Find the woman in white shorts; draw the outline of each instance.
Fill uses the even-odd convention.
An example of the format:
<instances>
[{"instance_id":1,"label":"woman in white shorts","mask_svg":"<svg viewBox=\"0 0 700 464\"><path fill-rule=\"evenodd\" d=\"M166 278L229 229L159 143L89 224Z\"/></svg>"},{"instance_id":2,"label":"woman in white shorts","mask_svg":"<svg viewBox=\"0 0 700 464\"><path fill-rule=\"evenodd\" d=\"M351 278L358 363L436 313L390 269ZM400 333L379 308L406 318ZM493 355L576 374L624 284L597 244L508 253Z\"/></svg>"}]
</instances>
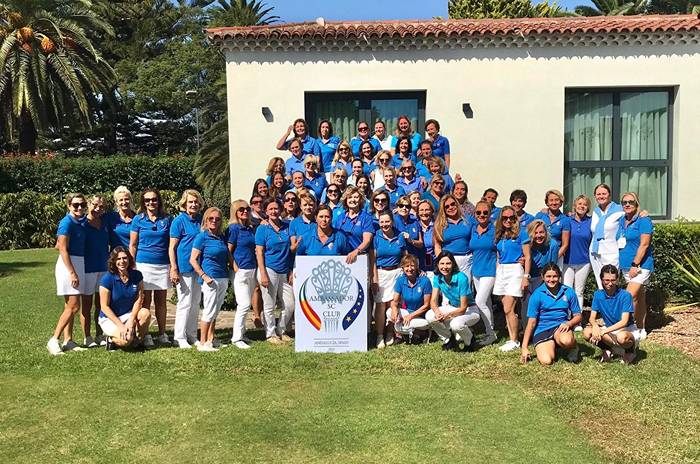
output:
<instances>
[{"instance_id":1,"label":"woman in white shorts","mask_svg":"<svg viewBox=\"0 0 700 464\"><path fill-rule=\"evenodd\" d=\"M85 228L86 237L85 258L85 279L81 304L81 324L84 335L84 346L88 348L95 348L102 342L102 331L98 323L100 308L99 286L102 277L107 271L107 263L109 255L109 230L103 215L105 211L104 197L98 195L89 196ZM93 299L95 308L94 316L96 328L96 340L91 335L91 324Z\"/></svg>"},{"instance_id":2,"label":"woman in white shorts","mask_svg":"<svg viewBox=\"0 0 700 464\"><path fill-rule=\"evenodd\" d=\"M56 248L60 251L55 267L55 275L57 291L57 295L64 297L64 307L52 336L47 343L47 349L51 355L63 355L63 350L59 340L60 335L71 322L80 308L80 296L83 292L83 287L85 276L84 265L85 239L84 216L87 205L85 197L78 192L67 196L68 213L59 223L57 231L57 239ZM64 344L71 342L74 346L70 332L64 333Z\"/></svg>"},{"instance_id":3,"label":"woman in white shorts","mask_svg":"<svg viewBox=\"0 0 700 464\"><path fill-rule=\"evenodd\" d=\"M370 250L370 264L372 279L372 287L375 298L375 319L376 347L380 349L392 344L394 340L393 326L385 329L385 319L386 313L394 296L394 289L397 280L402 273L400 265L401 259L406 253L406 242L404 236L394 227L393 216L389 209L378 213L379 228L373 239L373 246Z\"/></svg>"},{"instance_id":4,"label":"woman in white shorts","mask_svg":"<svg viewBox=\"0 0 700 464\"><path fill-rule=\"evenodd\" d=\"M142 348L151 320L150 310L142 307L143 297L143 278L141 272L134 269L135 265L133 258L126 248L118 246L110 254L108 261L108 272L101 277L99 290L101 303L98 323L107 337L106 349L111 352L115 347L124 348L131 345L137 345Z\"/></svg>"},{"instance_id":5,"label":"woman in white shorts","mask_svg":"<svg viewBox=\"0 0 700 464\"><path fill-rule=\"evenodd\" d=\"M129 251L135 259L137 268L143 274L144 290L144 296L143 307L150 308L151 300L154 301L155 311L158 328L158 342L162 345L170 345L170 339L165 332L166 326L167 308L166 303L167 291L170 286L169 233L172 219L165 212L160 191L153 189L146 189L141 194L140 203L138 213L134 218L131 226ZM144 343L148 349L154 345L151 335L147 335Z\"/></svg>"},{"instance_id":6,"label":"woman in white shorts","mask_svg":"<svg viewBox=\"0 0 700 464\"><path fill-rule=\"evenodd\" d=\"M645 325L647 310L645 295L645 286L654 269L653 248L651 244L653 231L653 224L650 217L639 217L639 199L637 193L629 192L623 195L621 201L624 212L624 216L620 220L620 237L617 244L621 246L619 253L620 267L628 284L626 289L632 295L634 304L634 318L642 340L647 336Z\"/></svg>"},{"instance_id":7,"label":"woman in white shorts","mask_svg":"<svg viewBox=\"0 0 700 464\"><path fill-rule=\"evenodd\" d=\"M500 350L506 352L520 348L518 324L518 318L515 311L516 300L522 297L524 290L529 286L531 260L530 253L530 239L525 229L521 228L514 209L510 206L504 206L501 210L495 226L495 240L498 258L493 294L501 296L509 335L509 340L501 346ZM524 259L524 265L520 263Z\"/></svg>"}]
</instances>

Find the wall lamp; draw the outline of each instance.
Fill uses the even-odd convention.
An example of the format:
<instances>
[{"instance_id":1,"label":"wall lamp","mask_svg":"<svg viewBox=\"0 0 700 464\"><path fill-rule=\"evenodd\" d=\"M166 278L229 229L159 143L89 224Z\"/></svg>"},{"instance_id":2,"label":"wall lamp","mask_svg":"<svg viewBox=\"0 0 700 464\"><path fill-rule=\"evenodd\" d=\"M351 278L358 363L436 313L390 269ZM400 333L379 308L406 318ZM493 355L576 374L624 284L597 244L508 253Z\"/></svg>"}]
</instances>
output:
<instances>
[{"instance_id":1,"label":"wall lamp","mask_svg":"<svg viewBox=\"0 0 700 464\"><path fill-rule=\"evenodd\" d=\"M274 121L274 117L269 107L262 107L262 114L267 122L272 122Z\"/></svg>"},{"instance_id":2,"label":"wall lamp","mask_svg":"<svg viewBox=\"0 0 700 464\"><path fill-rule=\"evenodd\" d=\"M472 119L474 115L470 103L463 103L462 106L462 110L464 114L467 119Z\"/></svg>"}]
</instances>

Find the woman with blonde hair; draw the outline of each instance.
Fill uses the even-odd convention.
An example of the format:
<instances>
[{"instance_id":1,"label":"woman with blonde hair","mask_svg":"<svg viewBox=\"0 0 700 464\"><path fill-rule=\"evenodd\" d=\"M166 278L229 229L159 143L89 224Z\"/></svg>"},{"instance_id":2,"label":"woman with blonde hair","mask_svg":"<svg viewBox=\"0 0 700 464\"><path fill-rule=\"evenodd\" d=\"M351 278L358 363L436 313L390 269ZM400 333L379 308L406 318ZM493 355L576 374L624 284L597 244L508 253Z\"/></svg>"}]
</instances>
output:
<instances>
[{"instance_id":1,"label":"woman with blonde hair","mask_svg":"<svg viewBox=\"0 0 700 464\"><path fill-rule=\"evenodd\" d=\"M571 226L569 217L560 210L565 201L564 195L559 190L551 189L546 192L545 197L545 202L547 210L536 214L534 219L540 219L544 221L550 235L551 239L557 248L557 262L559 269L563 269L563 262L564 256L569 246Z\"/></svg>"},{"instance_id":2,"label":"woman with blonde hair","mask_svg":"<svg viewBox=\"0 0 700 464\"><path fill-rule=\"evenodd\" d=\"M84 336L84 345L89 348L97 347L102 341L102 331L98 323L100 308L99 286L101 278L107 271L107 261L109 257L109 229L103 217L105 206L104 198L100 195L91 195L88 200L88 205L85 223L85 279L83 293L81 299L81 314L80 321ZM96 339L91 336L91 328L93 299L95 310L94 314Z\"/></svg>"},{"instance_id":3,"label":"woman with blonde hair","mask_svg":"<svg viewBox=\"0 0 700 464\"><path fill-rule=\"evenodd\" d=\"M530 297L533 293L542 283L542 279L541 270L549 263L556 263L558 258L558 246L556 242L552 240L546 224L542 219L535 219L525 227L530 241L530 278L528 287L525 291L523 297L521 311L521 326L524 327L527 322L527 310Z\"/></svg>"},{"instance_id":4,"label":"woman with blonde hair","mask_svg":"<svg viewBox=\"0 0 700 464\"><path fill-rule=\"evenodd\" d=\"M440 200L445 192L445 180L441 174L434 174L430 180L429 186L427 191L422 195L422 199L426 200L431 202L435 211L439 209Z\"/></svg>"},{"instance_id":5,"label":"woman with blonde hair","mask_svg":"<svg viewBox=\"0 0 700 464\"><path fill-rule=\"evenodd\" d=\"M223 222L223 216L221 210L215 207L211 207L204 211L201 228L201 232L195 237L190 258L190 263L199 277L199 283L202 287L203 308L200 323L200 342L197 346L198 351L218 351L214 344L214 339L216 318L224 301L229 282L229 266L232 266L232 257L228 250Z\"/></svg>"},{"instance_id":6,"label":"woman with blonde hair","mask_svg":"<svg viewBox=\"0 0 700 464\"><path fill-rule=\"evenodd\" d=\"M376 190L383 187L385 185L385 181L383 175L383 171L387 166L389 168L392 157L390 152L384 150L380 150L376 155L374 159L374 169L370 173L370 177L372 181L373 188Z\"/></svg>"},{"instance_id":7,"label":"woman with blonde hair","mask_svg":"<svg viewBox=\"0 0 700 464\"><path fill-rule=\"evenodd\" d=\"M351 263L355 261L358 255L367 253L368 249L371 245L374 234L374 229L371 215L365 209L365 198L361 190L357 187L353 186L349 186L344 193L341 199L342 212L333 219L333 228L338 230L345 234L349 251L346 262ZM382 194L386 195L383 191Z\"/></svg>"},{"instance_id":8,"label":"woman with blonde hair","mask_svg":"<svg viewBox=\"0 0 700 464\"><path fill-rule=\"evenodd\" d=\"M231 341L234 346L241 349L249 349L250 347L245 336L246 329L245 324L246 317L252 306L253 298L257 283L255 272L256 268L255 249L255 232L251 220L251 209L245 200L240 199L231 203L229 226L227 233L228 248L233 258L232 268L233 272L232 284L236 298L237 307L233 325L233 333Z\"/></svg>"},{"instance_id":9,"label":"woman with blonde hair","mask_svg":"<svg viewBox=\"0 0 700 464\"><path fill-rule=\"evenodd\" d=\"M350 145L347 141L343 140L338 145L335 156L334 155L332 166L331 168L333 173L340 168L344 169L348 177L352 172L352 163L353 159L352 149Z\"/></svg>"},{"instance_id":10,"label":"woman with blonde hair","mask_svg":"<svg viewBox=\"0 0 700 464\"><path fill-rule=\"evenodd\" d=\"M176 309L173 340L182 349L190 349L197 340L197 320L201 298L201 288L195 271L190 262L190 258L194 241L201 231L201 210L204 205L204 201L199 191L189 189L184 191L178 203L180 211L179 215L173 219L170 229L169 254L170 264L170 280L175 286L178 298Z\"/></svg>"},{"instance_id":11,"label":"woman with blonde hair","mask_svg":"<svg viewBox=\"0 0 700 464\"><path fill-rule=\"evenodd\" d=\"M314 221L317 204L315 197L309 193L303 193L298 195L300 206L300 214L290 222L289 232L291 243L291 249L292 253L296 252L299 241L303 235L316 226Z\"/></svg>"},{"instance_id":12,"label":"woman with blonde hair","mask_svg":"<svg viewBox=\"0 0 700 464\"><path fill-rule=\"evenodd\" d=\"M451 193L442 197L435 222L433 236L434 251L437 256L443 251L449 251L454 257L460 271L464 273L471 282L472 276L472 262L473 256L469 245L473 224L471 217L464 218L462 211L455 197Z\"/></svg>"},{"instance_id":13,"label":"woman with blonde hair","mask_svg":"<svg viewBox=\"0 0 700 464\"><path fill-rule=\"evenodd\" d=\"M285 169L285 160L281 157L272 157L268 163L266 170L267 180L271 187L272 176L276 173L286 174Z\"/></svg>"},{"instance_id":14,"label":"woman with blonde hair","mask_svg":"<svg viewBox=\"0 0 700 464\"><path fill-rule=\"evenodd\" d=\"M569 247L566 251L564 258L563 281L564 285L574 288L576 294L581 308L585 307L584 306L583 294L585 289L586 281L591 269L589 250L593 234L592 235L591 224L592 219L590 215L591 207L591 200L585 195L580 195L574 200L573 207L573 211L570 217L571 230ZM577 330L580 330L580 326L577 326Z\"/></svg>"},{"instance_id":15,"label":"woman with blonde hair","mask_svg":"<svg viewBox=\"0 0 700 464\"><path fill-rule=\"evenodd\" d=\"M421 135L412 129L410 118L406 115L402 115L398 117L396 129L391 144L393 152L394 153L398 151L398 143L401 137L409 139L411 147L410 154L415 161L417 150L422 139Z\"/></svg>"},{"instance_id":16,"label":"woman with blonde hair","mask_svg":"<svg viewBox=\"0 0 700 464\"><path fill-rule=\"evenodd\" d=\"M109 212L103 216L105 222L109 230L110 236L110 249L114 249L118 246L129 247L130 239L130 232L132 221L136 214L132 207L134 205L132 194L128 188L122 185L114 191L113 196L115 210Z\"/></svg>"}]
</instances>

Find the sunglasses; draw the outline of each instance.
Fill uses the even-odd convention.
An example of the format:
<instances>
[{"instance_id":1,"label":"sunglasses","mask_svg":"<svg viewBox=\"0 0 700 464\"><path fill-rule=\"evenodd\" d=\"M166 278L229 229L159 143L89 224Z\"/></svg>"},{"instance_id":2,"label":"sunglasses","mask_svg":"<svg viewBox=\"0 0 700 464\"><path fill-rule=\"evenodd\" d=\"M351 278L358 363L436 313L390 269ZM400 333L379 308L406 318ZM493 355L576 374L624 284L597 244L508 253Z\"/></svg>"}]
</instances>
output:
<instances>
[{"instance_id":1,"label":"sunglasses","mask_svg":"<svg viewBox=\"0 0 700 464\"><path fill-rule=\"evenodd\" d=\"M408 208L411 206L408 204L398 204L397 207L400 208Z\"/></svg>"},{"instance_id":2,"label":"sunglasses","mask_svg":"<svg viewBox=\"0 0 700 464\"><path fill-rule=\"evenodd\" d=\"M328 191L327 189L327 194L339 194L339 190L333 189L329 189Z\"/></svg>"},{"instance_id":3,"label":"sunglasses","mask_svg":"<svg viewBox=\"0 0 700 464\"><path fill-rule=\"evenodd\" d=\"M254 200L256 201L252 201L251 204L256 205L261 204L262 202L262 200Z\"/></svg>"},{"instance_id":4,"label":"sunglasses","mask_svg":"<svg viewBox=\"0 0 700 464\"><path fill-rule=\"evenodd\" d=\"M388 162L389 160L389 158L379 158L379 161L382 162Z\"/></svg>"},{"instance_id":5,"label":"sunglasses","mask_svg":"<svg viewBox=\"0 0 700 464\"><path fill-rule=\"evenodd\" d=\"M209 222L219 222L223 219L220 217L208 217L207 220Z\"/></svg>"},{"instance_id":6,"label":"sunglasses","mask_svg":"<svg viewBox=\"0 0 700 464\"><path fill-rule=\"evenodd\" d=\"M505 216L505 214L502 218L503 222L509 221L513 221L514 219L514 215L511 215Z\"/></svg>"},{"instance_id":7,"label":"sunglasses","mask_svg":"<svg viewBox=\"0 0 700 464\"><path fill-rule=\"evenodd\" d=\"M416 168L412 167L402 167L401 170L404 171L412 171Z\"/></svg>"},{"instance_id":8,"label":"sunglasses","mask_svg":"<svg viewBox=\"0 0 700 464\"><path fill-rule=\"evenodd\" d=\"M158 199L156 198L144 198L144 203L157 203L158 201Z\"/></svg>"},{"instance_id":9,"label":"sunglasses","mask_svg":"<svg viewBox=\"0 0 700 464\"><path fill-rule=\"evenodd\" d=\"M624 206L630 205L632 206L636 205L636 201L632 200L624 200L620 203Z\"/></svg>"},{"instance_id":10,"label":"sunglasses","mask_svg":"<svg viewBox=\"0 0 700 464\"><path fill-rule=\"evenodd\" d=\"M487 216L489 215L488 211L484 210L485 211L475 211L475 216Z\"/></svg>"},{"instance_id":11,"label":"sunglasses","mask_svg":"<svg viewBox=\"0 0 700 464\"><path fill-rule=\"evenodd\" d=\"M74 209L84 208L88 205L86 204L88 203L82 202L78 203L71 203L71 207Z\"/></svg>"},{"instance_id":12,"label":"sunglasses","mask_svg":"<svg viewBox=\"0 0 700 464\"><path fill-rule=\"evenodd\" d=\"M451 203L447 204L446 202L445 207L446 208L450 208L455 207L458 205L455 203Z\"/></svg>"},{"instance_id":13,"label":"sunglasses","mask_svg":"<svg viewBox=\"0 0 700 464\"><path fill-rule=\"evenodd\" d=\"M368 131L369 129L369 127L360 127L359 126L358 131Z\"/></svg>"},{"instance_id":14,"label":"sunglasses","mask_svg":"<svg viewBox=\"0 0 700 464\"><path fill-rule=\"evenodd\" d=\"M286 202L296 202L296 198L294 197L290 197L283 200Z\"/></svg>"},{"instance_id":15,"label":"sunglasses","mask_svg":"<svg viewBox=\"0 0 700 464\"><path fill-rule=\"evenodd\" d=\"M444 182L442 181L436 181L432 183L435 185L444 185Z\"/></svg>"},{"instance_id":16,"label":"sunglasses","mask_svg":"<svg viewBox=\"0 0 700 464\"><path fill-rule=\"evenodd\" d=\"M237 209L238 213L249 212L250 212L251 208L249 207L240 207Z\"/></svg>"},{"instance_id":17,"label":"sunglasses","mask_svg":"<svg viewBox=\"0 0 700 464\"><path fill-rule=\"evenodd\" d=\"M341 152L346 152L351 151L347 148L340 148L336 151Z\"/></svg>"},{"instance_id":18,"label":"sunglasses","mask_svg":"<svg viewBox=\"0 0 700 464\"><path fill-rule=\"evenodd\" d=\"M382 198L375 198L374 201L376 203L382 202L386 202L389 200Z\"/></svg>"}]
</instances>

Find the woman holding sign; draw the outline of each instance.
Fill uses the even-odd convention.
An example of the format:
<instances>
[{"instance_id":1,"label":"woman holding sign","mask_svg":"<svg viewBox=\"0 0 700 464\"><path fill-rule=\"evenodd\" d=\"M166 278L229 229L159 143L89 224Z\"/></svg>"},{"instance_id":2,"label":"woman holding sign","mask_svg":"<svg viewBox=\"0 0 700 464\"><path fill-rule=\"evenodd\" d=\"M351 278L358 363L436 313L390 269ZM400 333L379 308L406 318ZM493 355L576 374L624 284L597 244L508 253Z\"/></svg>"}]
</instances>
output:
<instances>
[{"instance_id":1,"label":"woman holding sign","mask_svg":"<svg viewBox=\"0 0 700 464\"><path fill-rule=\"evenodd\" d=\"M332 212L331 208L326 205L320 205L316 211L314 226L303 235L298 238L296 256L338 256L347 254L350 250L344 233L331 227Z\"/></svg>"}]
</instances>

